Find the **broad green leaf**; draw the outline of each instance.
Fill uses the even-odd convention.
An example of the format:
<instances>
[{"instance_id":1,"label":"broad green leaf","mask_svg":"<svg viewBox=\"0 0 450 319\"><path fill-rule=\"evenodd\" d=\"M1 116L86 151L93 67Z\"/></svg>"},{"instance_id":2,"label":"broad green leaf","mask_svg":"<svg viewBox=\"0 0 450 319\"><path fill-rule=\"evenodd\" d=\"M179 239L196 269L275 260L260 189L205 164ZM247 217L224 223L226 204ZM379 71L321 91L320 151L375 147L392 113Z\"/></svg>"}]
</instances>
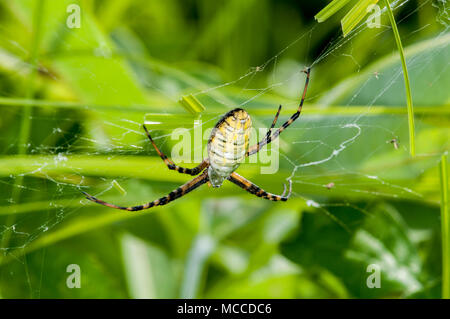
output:
<instances>
[{"instance_id":1,"label":"broad green leaf","mask_svg":"<svg viewBox=\"0 0 450 319\"><path fill-rule=\"evenodd\" d=\"M423 277L422 262L417 249L411 241L407 226L405 222L395 209L389 206L381 207L374 211L374 216L368 217L361 229L356 232L348 249L345 253L345 257L351 261L357 263L362 268L358 274L361 281L361 290L365 291L368 297L380 296L387 296L390 294L398 294L403 297L410 295L422 289L423 289ZM367 278L376 271L379 271L380 281L380 286L377 290L367 286L367 282L373 278ZM368 268L369 265L375 265L372 269Z\"/></svg>"},{"instance_id":2,"label":"broad green leaf","mask_svg":"<svg viewBox=\"0 0 450 319\"><path fill-rule=\"evenodd\" d=\"M380 204L370 210L369 215L365 215L351 210L333 208L328 211L352 226L346 230L326 216L320 216L320 210L315 214L304 214L298 234L282 246L282 251L284 255L301 266L312 271L322 268L326 269L342 280L344 284L353 296L359 296L364 298L383 297L405 297L421 291L427 285L433 283L433 278L427 276L423 268L423 260L415 243L411 241L412 231L403 218L394 208L388 205ZM380 289L370 288L367 282L376 283L372 276L376 270L379 277ZM320 239L316 238L317 233L321 234Z\"/></svg>"}]
</instances>

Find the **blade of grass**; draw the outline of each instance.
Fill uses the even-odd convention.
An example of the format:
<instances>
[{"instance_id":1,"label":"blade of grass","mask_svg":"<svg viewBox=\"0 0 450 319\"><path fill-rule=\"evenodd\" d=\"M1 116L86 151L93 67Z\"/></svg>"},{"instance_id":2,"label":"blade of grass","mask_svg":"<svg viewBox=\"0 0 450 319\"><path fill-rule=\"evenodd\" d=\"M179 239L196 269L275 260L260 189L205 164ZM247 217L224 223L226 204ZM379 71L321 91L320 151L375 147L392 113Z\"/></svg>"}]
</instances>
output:
<instances>
[{"instance_id":1,"label":"blade of grass","mask_svg":"<svg viewBox=\"0 0 450 319\"><path fill-rule=\"evenodd\" d=\"M394 115L402 115L408 112L403 106L372 106L369 108L366 106L333 106L309 105L303 112L302 117L307 117L315 115L328 116L351 116L364 113L365 116ZM169 113L165 114L155 113L146 113L144 123L151 129L162 129L193 128L195 120L200 118L191 115L183 113ZM450 108L446 105L441 106L436 106L416 107L415 113L422 116L440 118L450 116ZM205 123L223 114L223 111L221 112L214 107L209 107L210 112L202 112L201 119ZM273 108L262 108L258 109L253 109L249 110L251 116L264 116L271 117L273 114ZM296 111L294 106L286 106L283 111L287 113ZM216 124L211 122L211 125Z\"/></svg>"},{"instance_id":2,"label":"blade of grass","mask_svg":"<svg viewBox=\"0 0 450 319\"><path fill-rule=\"evenodd\" d=\"M96 203L87 201L81 205L80 200L74 199L64 199L62 200L52 200L50 203L48 200L23 203L5 206L0 206L0 215L19 214L23 214L33 212L45 211L54 210L61 208L75 208L80 207L83 205L87 206L91 206Z\"/></svg>"},{"instance_id":3,"label":"blade of grass","mask_svg":"<svg viewBox=\"0 0 450 319\"><path fill-rule=\"evenodd\" d=\"M349 2L351 0L334 0L325 7L318 13L313 17L320 23L323 22L333 15Z\"/></svg>"},{"instance_id":4,"label":"blade of grass","mask_svg":"<svg viewBox=\"0 0 450 319\"><path fill-rule=\"evenodd\" d=\"M448 185L448 167L447 154L443 154L441 159L440 166L440 178L441 200L441 208L442 250L442 299L450 299L450 219Z\"/></svg>"},{"instance_id":5,"label":"blade of grass","mask_svg":"<svg viewBox=\"0 0 450 319\"><path fill-rule=\"evenodd\" d=\"M139 104L127 105L120 104L114 105L107 105L87 103L67 101L38 100L34 99L0 97L0 105L10 106L27 107L37 107L47 109L52 109L56 108L63 109L74 109L96 111L114 111L116 110L130 112L147 112L152 109L157 110L157 108L153 106L149 105L137 105ZM167 104L165 100L163 101L153 101L158 104L166 103L164 106L166 109L172 106Z\"/></svg>"},{"instance_id":6,"label":"blade of grass","mask_svg":"<svg viewBox=\"0 0 450 319\"><path fill-rule=\"evenodd\" d=\"M47 211L60 208L74 208L86 205L91 205L91 202L79 202L84 196L79 192L81 178L74 180L74 167L77 175L85 176L83 186L96 183L94 176L113 178L119 177L124 178L139 178L143 180L180 184L186 181L185 177L175 172L164 174L155 174L162 166L161 159L157 157L137 156L124 156L112 158L108 156L76 155L69 156L63 165L58 164L55 156L43 156L29 155L21 157L17 156L0 157L0 177L23 174L29 177L42 178L46 179L50 178L55 181L62 180L67 184L71 178L74 184L71 198L53 198L51 202L47 201L30 202L5 206L0 206L0 215L21 214L36 211ZM395 168L415 165L427 159L420 156L412 158L408 156L390 162L387 166L384 161L382 166L362 167L363 176L369 174L377 174L377 172ZM259 165L249 164L243 164L242 168L248 178L259 177L260 169ZM349 185L363 182L365 178L352 175L345 178ZM319 185L325 183L326 180L337 180L343 176L330 174L323 179L316 181ZM392 182L400 184L410 183L409 180L402 180L398 179ZM431 184L430 188L436 189L439 182L427 181ZM280 169L280 174L284 175L289 174L288 170ZM226 188L220 193L225 194ZM103 182L101 188L106 187ZM107 195L117 197L117 193L113 195ZM344 187L341 192L346 192ZM106 171L104 167L110 167ZM421 170L429 167L425 166ZM114 186L112 181L111 186Z\"/></svg>"},{"instance_id":7,"label":"blade of grass","mask_svg":"<svg viewBox=\"0 0 450 319\"><path fill-rule=\"evenodd\" d=\"M122 195L126 195L127 193L127 192L115 179L114 181L113 179L112 184Z\"/></svg>"},{"instance_id":8,"label":"blade of grass","mask_svg":"<svg viewBox=\"0 0 450 319\"><path fill-rule=\"evenodd\" d=\"M182 285L181 287L180 298L187 299L199 297L200 287L205 274L206 265L217 243L215 241L213 237L207 234L200 234L194 239L188 254L186 262Z\"/></svg>"},{"instance_id":9,"label":"blade of grass","mask_svg":"<svg viewBox=\"0 0 450 319\"><path fill-rule=\"evenodd\" d=\"M342 28L344 37L346 37L367 14L367 9L370 5L375 4L379 1L377 0L360 0L344 17L341 21Z\"/></svg>"},{"instance_id":10,"label":"blade of grass","mask_svg":"<svg viewBox=\"0 0 450 319\"><path fill-rule=\"evenodd\" d=\"M204 111L206 109L203 105L196 97L191 94L190 95L184 96L179 100L179 102L189 113L194 114L200 113Z\"/></svg>"},{"instance_id":11,"label":"blade of grass","mask_svg":"<svg viewBox=\"0 0 450 319\"><path fill-rule=\"evenodd\" d=\"M152 299L157 298L156 284L152 274L152 263L150 257L148 245L145 241L128 234L125 234L121 240L123 261L126 275L129 293L133 299Z\"/></svg>"},{"instance_id":12,"label":"blade of grass","mask_svg":"<svg viewBox=\"0 0 450 319\"><path fill-rule=\"evenodd\" d=\"M389 0L385 0L386 5L388 14L393 31L401 61L402 65L403 72L405 84L406 97L407 101L408 124L409 130L409 136L410 152L411 156L415 156L416 151L415 148L415 130L414 119L413 104L412 100L410 83L406 63L405 57L401 40L399 33L392 10L390 5Z\"/></svg>"},{"instance_id":13,"label":"blade of grass","mask_svg":"<svg viewBox=\"0 0 450 319\"><path fill-rule=\"evenodd\" d=\"M131 107L120 105L107 105L91 104L75 102L12 98L0 97L0 105L22 107L34 106L46 109L52 109L56 108L63 109L76 109L88 111L109 111L120 110L128 112L136 112L138 113L147 112L153 107L144 105L134 105ZM349 115L357 115L363 112L368 115L391 114L403 114L408 112L400 105L393 105L389 106L379 105L373 105L369 107L361 105L353 105L349 106L341 105L334 105L332 106L320 104L308 104L308 108L303 111L305 115L334 115L338 114ZM153 120L160 120L160 118L154 119L155 116L160 117L166 121L170 121L171 116L183 117L181 121L173 119L179 123L192 124L197 117L182 111L178 108L169 104L164 104L164 110L170 109L170 113L146 113L146 124L151 125ZM449 105L430 105L415 108L415 113L419 115L435 116L450 115ZM223 107L219 105L212 105L208 107L208 112L202 112L202 118L206 116L211 118L224 113ZM252 108L248 110L254 115L273 115L274 108ZM287 105L282 109L286 112L295 112L296 107L291 105ZM267 100L270 105L274 104Z\"/></svg>"}]
</instances>

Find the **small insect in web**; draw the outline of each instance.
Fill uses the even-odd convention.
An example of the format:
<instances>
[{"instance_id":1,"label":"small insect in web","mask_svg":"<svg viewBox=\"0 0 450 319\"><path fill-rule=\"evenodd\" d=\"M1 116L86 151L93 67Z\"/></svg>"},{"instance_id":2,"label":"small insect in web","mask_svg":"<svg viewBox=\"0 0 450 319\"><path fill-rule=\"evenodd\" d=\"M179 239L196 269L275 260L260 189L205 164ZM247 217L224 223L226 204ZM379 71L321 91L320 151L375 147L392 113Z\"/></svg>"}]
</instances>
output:
<instances>
[{"instance_id":1,"label":"small insect in web","mask_svg":"<svg viewBox=\"0 0 450 319\"><path fill-rule=\"evenodd\" d=\"M393 145L395 149L399 149L399 142L397 138L394 138L390 140L387 142L392 144L393 144Z\"/></svg>"},{"instance_id":2,"label":"small insect in web","mask_svg":"<svg viewBox=\"0 0 450 319\"><path fill-rule=\"evenodd\" d=\"M286 185L282 195L275 195L267 192L235 172L244 158L259 152L261 148L275 139L300 116L307 90L310 77L310 67L302 71L306 74L306 78L301 99L297 111L282 126L272 133L280 113L282 106L280 105L271 126L263 139L255 145L249 148L248 143L250 135L252 122L250 117L246 111L240 108L233 109L224 115L213 128L207 145L208 157L194 168L184 168L176 165L158 149L145 125L143 127L151 143L158 154L170 170L174 170L184 174L198 176L161 198L142 205L127 207L118 206L98 199L88 193L83 192L87 199L105 206L117 209L131 211L138 211L166 204L187 194L202 185L206 183L216 188L221 186L224 180L228 180L252 194L273 201L287 201L292 191L292 181L289 179L289 191L286 196Z\"/></svg>"},{"instance_id":3,"label":"small insect in web","mask_svg":"<svg viewBox=\"0 0 450 319\"><path fill-rule=\"evenodd\" d=\"M325 185L325 187L329 190L330 190L335 187L335 186L334 182L331 182Z\"/></svg>"},{"instance_id":4,"label":"small insect in web","mask_svg":"<svg viewBox=\"0 0 450 319\"><path fill-rule=\"evenodd\" d=\"M374 71L376 72L373 72L373 74L378 81L379 77L380 73L378 71Z\"/></svg>"}]
</instances>

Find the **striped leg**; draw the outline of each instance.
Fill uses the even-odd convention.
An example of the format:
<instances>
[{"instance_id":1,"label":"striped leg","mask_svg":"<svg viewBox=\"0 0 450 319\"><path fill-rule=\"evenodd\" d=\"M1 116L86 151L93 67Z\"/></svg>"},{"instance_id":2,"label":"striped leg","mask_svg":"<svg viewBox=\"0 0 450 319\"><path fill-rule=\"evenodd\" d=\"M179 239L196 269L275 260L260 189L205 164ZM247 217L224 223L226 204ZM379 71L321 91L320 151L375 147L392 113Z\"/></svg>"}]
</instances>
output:
<instances>
[{"instance_id":1,"label":"striped leg","mask_svg":"<svg viewBox=\"0 0 450 319\"><path fill-rule=\"evenodd\" d=\"M270 137L272 130L275 126L279 116L282 106L281 104L280 104L277 112L275 116L271 126L268 131L265 137L265 139L268 139Z\"/></svg>"},{"instance_id":2,"label":"striped leg","mask_svg":"<svg viewBox=\"0 0 450 319\"><path fill-rule=\"evenodd\" d=\"M285 122L282 126L271 135L267 134L264 139L255 145L249 148L246 154L247 157L256 153L265 145L269 144L273 140L277 138L281 133L283 131L299 117L302 110L303 104L305 99L310 77L310 67L303 71L306 75L306 79L302 96L297 112L293 114L289 120ZM282 106L280 106L275 119L278 119L278 114ZM271 128L269 131L271 132Z\"/></svg>"},{"instance_id":3,"label":"striped leg","mask_svg":"<svg viewBox=\"0 0 450 319\"><path fill-rule=\"evenodd\" d=\"M208 175L206 170L204 173L198 176L175 190L171 192L167 195L161 198L143 205L134 206L130 207L125 207L119 206L102 201L85 192L83 192L87 199L89 200L105 206L117 209L131 211L138 211L146 209L157 206L165 205L174 200L181 197L197 188L208 181Z\"/></svg>"},{"instance_id":4,"label":"striped leg","mask_svg":"<svg viewBox=\"0 0 450 319\"><path fill-rule=\"evenodd\" d=\"M259 187L235 172L233 172L227 179L232 182L250 193L263 198L274 201L287 201L291 194L292 188L292 182L290 179L289 182L290 186L288 195L285 197L286 186L282 195L277 195L269 193L265 191Z\"/></svg>"},{"instance_id":5,"label":"striped leg","mask_svg":"<svg viewBox=\"0 0 450 319\"><path fill-rule=\"evenodd\" d=\"M192 175L197 175L206 168L209 164L207 160L203 160L197 167L191 168L193 169L181 167L173 163L173 161L169 159L166 155L161 152L154 142L145 125L143 125L143 127L150 141L157 152L158 154L170 170L175 170L181 173Z\"/></svg>"},{"instance_id":6,"label":"striped leg","mask_svg":"<svg viewBox=\"0 0 450 319\"><path fill-rule=\"evenodd\" d=\"M256 148L256 149L255 153L259 151L262 146L261 143L266 140L270 139L270 138L272 131L272 130L275 126L279 116L282 106L280 104L277 112L275 116L271 126L267 132L263 140L261 141L255 146L252 148ZM246 155L247 156L252 155L247 152Z\"/></svg>"}]
</instances>

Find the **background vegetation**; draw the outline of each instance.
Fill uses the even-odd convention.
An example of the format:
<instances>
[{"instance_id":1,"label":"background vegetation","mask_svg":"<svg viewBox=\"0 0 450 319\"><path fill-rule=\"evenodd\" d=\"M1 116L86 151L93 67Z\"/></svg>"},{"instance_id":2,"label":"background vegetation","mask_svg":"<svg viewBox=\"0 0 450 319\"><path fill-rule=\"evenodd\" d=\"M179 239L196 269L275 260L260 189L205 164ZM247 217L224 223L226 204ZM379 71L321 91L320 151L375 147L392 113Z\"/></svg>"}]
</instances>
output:
<instances>
[{"instance_id":1,"label":"background vegetation","mask_svg":"<svg viewBox=\"0 0 450 319\"><path fill-rule=\"evenodd\" d=\"M313 18L329 1L263 0L191 1L106 0L90 1L0 0L0 298L303 298L440 298L443 284L441 244L446 228L441 231L439 161L450 145L448 1L441 0L398 1L395 13L408 64L416 119L416 157L409 156L405 93L401 67L388 17L382 14L382 28L359 27L345 38L341 36L339 13L320 25ZM251 113L255 127L269 127L278 105L283 103L282 121L294 112L304 79L300 72L306 65L313 65L310 89L302 117L282 135L279 172L272 175L259 175L261 163L244 164L237 171L272 193L281 193L286 178L292 177L294 194L287 203L272 203L254 197L229 183L217 190L205 186L167 206L138 213L116 211L86 202L79 190L85 190L117 204L135 204L158 198L191 178L167 170L140 129L143 121L162 122L151 126L157 142L168 155L175 141L166 136L179 126L192 127L194 118L176 101L193 92L207 109L201 116L205 128L214 124L217 116L241 104ZM82 273L80 290L66 288L67 265L78 264ZM81 7L81 29L69 29L66 24L68 5L75 3ZM371 263L381 267L381 288L371 289L365 285Z\"/></svg>"}]
</instances>

